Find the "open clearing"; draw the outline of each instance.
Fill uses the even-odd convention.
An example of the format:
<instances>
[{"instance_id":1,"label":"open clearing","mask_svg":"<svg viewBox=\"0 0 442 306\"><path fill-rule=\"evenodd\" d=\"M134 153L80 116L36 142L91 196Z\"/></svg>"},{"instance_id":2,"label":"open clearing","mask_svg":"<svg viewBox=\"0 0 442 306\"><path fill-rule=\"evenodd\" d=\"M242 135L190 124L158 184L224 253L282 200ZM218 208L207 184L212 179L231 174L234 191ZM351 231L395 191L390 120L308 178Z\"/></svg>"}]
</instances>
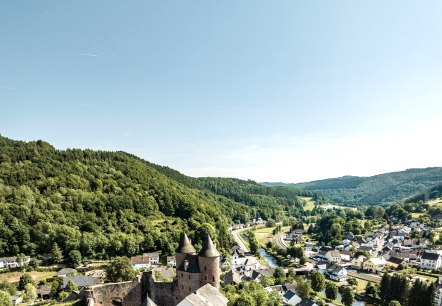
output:
<instances>
[{"instance_id":1,"label":"open clearing","mask_svg":"<svg viewBox=\"0 0 442 306\"><path fill-rule=\"evenodd\" d=\"M18 282L20 278L24 273L22 272L8 272L6 273L0 273L0 282L4 281L13 282ZM34 272L29 272L29 273L33 279L33 280L38 281L55 276L57 272L38 272L32 271Z\"/></svg>"}]
</instances>

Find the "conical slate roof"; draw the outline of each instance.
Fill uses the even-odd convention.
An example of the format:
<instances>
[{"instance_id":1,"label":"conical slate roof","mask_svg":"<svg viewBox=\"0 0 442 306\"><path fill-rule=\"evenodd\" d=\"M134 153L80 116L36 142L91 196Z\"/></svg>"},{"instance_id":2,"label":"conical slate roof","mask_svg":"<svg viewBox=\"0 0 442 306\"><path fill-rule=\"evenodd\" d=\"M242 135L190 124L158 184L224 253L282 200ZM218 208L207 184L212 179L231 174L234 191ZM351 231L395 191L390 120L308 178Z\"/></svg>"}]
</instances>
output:
<instances>
[{"instance_id":1,"label":"conical slate roof","mask_svg":"<svg viewBox=\"0 0 442 306\"><path fill-rule=\"evenodd\" d=\"M206 257L219 257L220 255L220 254L217 250L212 240L209 235L207 235L204 242L203 246L199 254L199 256Z\"/></svg>"},{"instance_id":2,"label":"conical slate roof","mask_svg":"<svg viewBox=\"0 0 442 306\"><path fill-rule=\"evenodd\" d=\"M185 232L181 236L180 244L179 245L176 251L177 253L188 254L195 254L196 252L195 248L194 248Z\"/></svg>"}]
</instances>

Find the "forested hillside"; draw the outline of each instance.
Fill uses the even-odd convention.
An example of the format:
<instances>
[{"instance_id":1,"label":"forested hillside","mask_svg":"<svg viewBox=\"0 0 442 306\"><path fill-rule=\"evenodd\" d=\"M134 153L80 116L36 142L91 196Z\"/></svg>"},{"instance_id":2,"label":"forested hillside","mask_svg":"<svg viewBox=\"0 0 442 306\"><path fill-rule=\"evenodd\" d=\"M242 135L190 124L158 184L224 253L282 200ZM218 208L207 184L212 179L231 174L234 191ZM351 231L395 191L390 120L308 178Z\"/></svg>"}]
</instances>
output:
<instances>
[{"instance_id":1,"label":"forested hillside","mask_svg":"<svg viewBox=\"0 0 442 306\"><path fill-rule=\"evenodd\" d=\"M296 198L296 194L312 194L295 188L267 188L250 181L210 178L191 178L169 168L155 165L127 153L71 149L61 151L42 141L28 142L16 141L0 136L0 256L13 255L20 253L31 255L48 253L56 242L65 254L78 249L84 257L105 257L119 255L129 256L146 251L160 250L168 254L172 254L180 233L186 229L198 248L205 233L210 233L217 242L220 249L226 249L231 241L227 228L231 222L244 222L256 216L281 220L289 216L302 214L302 206Z\"/></svg>"},{"instance_id":2,"label":"forested hillside","mask_svg":"<svg viewBox=\"0 0 442 306\"><path fill-rule=\"evenodd\" d=\"M424 191L414 195L408 198L405 202L408 203L416 203L420 201L425 202L431 200L437 199L442 197L442 184L438 184Z\"/></svg>"},{"instance_id":3,"label":"forested hillside","mask_svg":"<svg viewBox=\"0 0 442 306\"><path fill-rule=\"evenodd\" d=\"M295 187L318 192L335 203L351 205L380 204L402 200L415 194L424 191L433 186L442 182L442 168L436 168L414 169L409 169L405 171L382 174L370 177L360 177L348 176L337 178L315 181L306 183L294 184Z\"/></svg>"}]
</instances>

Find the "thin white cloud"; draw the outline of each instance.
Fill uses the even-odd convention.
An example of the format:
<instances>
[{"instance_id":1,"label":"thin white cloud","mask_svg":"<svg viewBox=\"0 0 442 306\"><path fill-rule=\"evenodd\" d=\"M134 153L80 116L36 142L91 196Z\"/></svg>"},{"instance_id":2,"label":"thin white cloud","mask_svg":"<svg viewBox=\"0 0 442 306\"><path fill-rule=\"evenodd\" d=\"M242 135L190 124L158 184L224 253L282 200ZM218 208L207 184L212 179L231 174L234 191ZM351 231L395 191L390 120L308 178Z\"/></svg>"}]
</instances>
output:
<instances>
[{"instance_id":1,"label":"thin white cloud","mask_svg":"<svg viewBox=\"0 0 442 306\"><path fill-rule=\"evenodd\" d=\"M18 90L18 88L16 87L2 86L0 86L0 89L9 90Z\"/></svg>"}]
</instances>

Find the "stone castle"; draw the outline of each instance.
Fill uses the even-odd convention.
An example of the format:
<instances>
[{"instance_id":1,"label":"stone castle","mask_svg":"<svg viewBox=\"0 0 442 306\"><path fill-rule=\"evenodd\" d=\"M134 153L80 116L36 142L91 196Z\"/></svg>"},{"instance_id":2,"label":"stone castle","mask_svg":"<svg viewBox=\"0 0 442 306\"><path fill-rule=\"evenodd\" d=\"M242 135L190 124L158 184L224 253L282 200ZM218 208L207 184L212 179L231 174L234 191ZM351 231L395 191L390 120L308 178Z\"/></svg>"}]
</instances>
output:
<instances>
[{"instance_id":1,"label":"stone castle","mask_svg":"<svg viewBox=\"0 0 442 306\"><path fill-rule=\"evenodd\" d=\"M168 306L174 306L178 304L187 296L207 284L209 284L218 289L220 285L220 255L210 236L206 236L202 249L198 254L185 233L183 233L180 242L179 246L176 250L176 276L172 282L160 282L155 279L153 271L142 273L138 278L131 282L127 282L112 284L105 284L93 286L88 290L84 292L84 300L86 300L88 306L143 306L147 305Z\"/></svg>"}]
</instances>

